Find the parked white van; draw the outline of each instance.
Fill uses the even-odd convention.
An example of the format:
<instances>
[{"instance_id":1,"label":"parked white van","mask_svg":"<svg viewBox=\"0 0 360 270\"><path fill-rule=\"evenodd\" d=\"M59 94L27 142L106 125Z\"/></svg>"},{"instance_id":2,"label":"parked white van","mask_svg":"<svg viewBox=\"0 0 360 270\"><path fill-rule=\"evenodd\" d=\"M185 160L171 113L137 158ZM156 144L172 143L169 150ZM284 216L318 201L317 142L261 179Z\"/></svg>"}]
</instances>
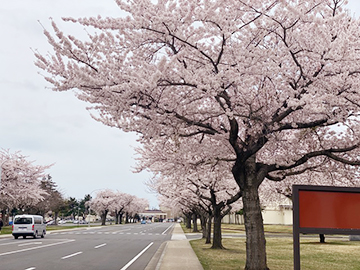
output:
<instances>
[{"instance_id":1,"label":"parked white van","mask_svg":"<svg viewBox=\"0 0 360 270\"><path fill-rule=\"evenodd\" d=\"M12 234L16 240L19 236L23 236L23 238L26 238L26 236L32 236L33 238L37 238L37 236L41 236L43 239L46 233L46 225L43 221L43 217L38 215L27 215L23 214L25 215L16 215L13 220L12 230Z\"/></svg>"}]
</instances>

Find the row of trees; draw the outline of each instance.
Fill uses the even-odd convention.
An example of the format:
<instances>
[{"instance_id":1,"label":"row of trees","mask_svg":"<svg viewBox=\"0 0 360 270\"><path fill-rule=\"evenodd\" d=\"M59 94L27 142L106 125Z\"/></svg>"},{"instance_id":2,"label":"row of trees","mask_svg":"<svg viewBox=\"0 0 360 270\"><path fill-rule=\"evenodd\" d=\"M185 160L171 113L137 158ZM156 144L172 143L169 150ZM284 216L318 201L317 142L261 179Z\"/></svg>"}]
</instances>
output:
<instances>
[{"instance_id":1,"label":"row of trees","mask_svg":"<svg viewBox=\"0 0 360 270\"><path fill-rule=\"evenodd\" d=\"M89 194L85 195L83 199L79 200L73 197L65 198L50 175L44 172L52 166L43 166L35 165L19 152L12 153L8 150L1 149L0 154L1 182L0 183L0 209L6 223L8 223L8 216L23 213L38 214L43 216L48 215L57 222L58 217L75 219L75 217L81 217L84 221L89 214L98 214L101 218L102 224L105 225L106 217L108 213L115 216L117 225L125 217L125 222L128 222L130 218L135 218L136 214L142 212L149 206L148 201L129 194L117 191L105 190L98 192L93 200Z\"/></svg>"},{"instance_id":2,"label":"row of trees","mask_svg":"<svg viewBox=\"0 0 360 270\"><path fill-rule=\"evenodd\" d=\"M27 210L45 200L46 197L50 195L47 191L54 188L50 178L46 180L45 170L49 168L52 165L45 166L35 165L19 152L12 153L8 150L0 149L0 156L1 177L0 188L0 210L5 218L5 214L13 209Z\"/></svg>"},{"instance_id":3,"label":"row of trees","mask_svg":"<svg viewBox=\"0 0 360 270\"><path fill-rule=\"evenodd\" d=\"M90 201L87 205L98 214L101 218L101 224L105 225L106 218L108 214L112 214L115 218L115 224L121 224L124 216L125 218L125 223L128 223L130 219L135 220L135 219L139 220L140 218L138 214L144 211L149 205L148 200L141 198L125 193L117 191L107 189L101 191L97 193L96 197Z\"/></svg>"},{"instance_id":4,"label":"row of trees","mask_svg":"<svg viewBox=\"0 0 360 270\"><path fill-rule=\"evenodd\" d=\"M63 195L50 175L45 172L52 166L50 165L43 166L39 165L34 165L34 161L29 161L27 156L22 155L20 151L12 153L8 150L0 149L0 156L1 179L0 186L0 209L6 224L10 215L14 215L18 213L25 213L38 214L44 216L48 214L56 220L59 215L67 217L75 215L75 208L79 212L79 205L84 205L86 200L89 200L89 196L79 202L74 198L65 199Z\"/></svg>"},{"instance_id":5,"label":"row of trees","mask_svg":"<svg viewBox=\"0 0 360 270\"><path fill-rule=\"evenodd\" d=\"M139 141L144 146L142 166L151 167L160 181L182 196L187 192L205 200L219 194L215 204L225 205L241 196L246 232L246 270L267 270L266 249L259 190L266 179L271 187L284 180L313 171L328 172L342 164L349 171L354 171L359 164L360 128L359 118L360 102L359 88L360 84L360 35L359 20L352 18L344 8L346 0L231 0L221 1L135 0L127 1L117 0L118 7L128 15L121 18L65 18L64 20L88 27L88 39L84 41L63 33L53 21L53 33L44 31L54 51L52 55L36 53L38 67L46 72L46 78L58 92L75 89L77 97L94 105L93 117L105 124L140 134ZM200 177L208 191L203 190L204 185L197 182ZM185 189L178 193L174 185ZM351 173L350 178L357 177L356 173ZM177 184L180 177L185 181Z\"/></svg>"}]
</instances>

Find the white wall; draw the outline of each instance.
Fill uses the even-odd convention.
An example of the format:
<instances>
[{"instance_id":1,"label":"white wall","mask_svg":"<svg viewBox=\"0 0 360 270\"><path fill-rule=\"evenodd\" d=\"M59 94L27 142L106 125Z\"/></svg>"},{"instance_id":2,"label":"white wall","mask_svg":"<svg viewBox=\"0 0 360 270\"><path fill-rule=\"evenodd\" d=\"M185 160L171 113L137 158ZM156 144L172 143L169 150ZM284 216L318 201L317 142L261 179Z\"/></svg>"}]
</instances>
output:
<instances>
[{"instance_id":1,"label":"white wall","mask_svg":"<svg viewBox=\"0 0 360 270\"><path fill-rule=\"evenodd\" d=\"M264 223L265 224L275 224L288 225L292 225L292 210L288 209L267 209L262 212Z\"/></svg>"},{"instance_id":2,"label":"white wall","mask_svg":"<svg viewBox=\"0 0 360 270\"><path fill-rule=\"evenodd\" d=\"M278 208L269 208L262 211L262 213L264 224L270 225L271 224L288 225L292 225L293 222L292 211L291 209L287 209L276 207ZM232 214L228 214L222 219L222 223L235 224L244 224L244 220L243 216L239 215Z\"/></svg>"}]
</instances>

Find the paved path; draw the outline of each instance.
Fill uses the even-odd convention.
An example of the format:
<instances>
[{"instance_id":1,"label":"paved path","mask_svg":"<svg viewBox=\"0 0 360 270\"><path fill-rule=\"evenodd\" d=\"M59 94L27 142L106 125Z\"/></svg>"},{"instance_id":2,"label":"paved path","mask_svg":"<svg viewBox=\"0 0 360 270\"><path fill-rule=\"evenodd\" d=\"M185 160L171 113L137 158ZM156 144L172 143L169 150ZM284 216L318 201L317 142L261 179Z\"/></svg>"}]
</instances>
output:
<instances>
[{"instance_id":1,"label":"paved path","mask_svg":"<svg viewBox=\"0 0 360 270\"><path fill-rule=\"evenodd\" d=\"M170 241L167 242L158 264L155 270L182 270L186 269L191 270L204 270L185 235L179 223L174 226L173 234Z\"/></svg>"}]
</instances>

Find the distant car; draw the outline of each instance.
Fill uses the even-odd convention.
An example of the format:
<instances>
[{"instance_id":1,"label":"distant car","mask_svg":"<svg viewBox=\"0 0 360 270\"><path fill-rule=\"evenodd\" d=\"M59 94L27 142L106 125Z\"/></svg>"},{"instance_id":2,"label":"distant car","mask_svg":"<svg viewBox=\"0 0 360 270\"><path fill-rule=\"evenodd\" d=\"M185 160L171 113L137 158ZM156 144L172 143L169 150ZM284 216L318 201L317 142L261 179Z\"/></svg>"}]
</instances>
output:
<instances>
[{"instance_id":1,"label":"distant car","mask_svg":"<svg viewBox=\"0 0 360 270\"><path fill-rule=\"evenodd\" d=\"M55 220L51 220L47 222L46 225L55 225L55 223L56 225Z\"/></svg>"},{"instance_id":2,"label":"distant car","mask_svg":"<svg viewBox=\"0 0 360 270\"><path fill-rule=\"evenodd\" d=\"M16 240L20 236L21 236L26 239L26 236L33 236L31 237L36 238L40 235L43 239L46 233L46 225L43 220L43 217L38 215L29 215L23 214L25 215L17 215L14 217L14 221L12 227L12 234Z\"/></svg>"},{"instance_id":3,"label":"distant car","mask_svg":"<svg viewBox=\"0 0 360 270\"><path fill-rule=\"evenodd\" d=\"M65 224L67 222L65 220L61 220L57 223L61 224Z\"/></svg>"}]
</instances>

